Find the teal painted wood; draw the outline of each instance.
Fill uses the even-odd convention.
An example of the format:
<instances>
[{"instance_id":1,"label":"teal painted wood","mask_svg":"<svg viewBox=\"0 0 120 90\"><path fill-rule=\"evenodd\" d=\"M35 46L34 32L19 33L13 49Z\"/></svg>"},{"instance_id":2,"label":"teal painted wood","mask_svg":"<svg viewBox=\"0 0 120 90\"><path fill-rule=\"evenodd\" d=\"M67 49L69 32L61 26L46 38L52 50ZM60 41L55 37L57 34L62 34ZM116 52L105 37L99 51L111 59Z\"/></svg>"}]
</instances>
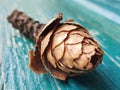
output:
<instances>
[{"instance_id":1,"label":"teal painted wood","mask_svg":"<svg viewBox=\"0 0 120 90\"><path fill-rule=\"evenodd\" d=\"M55 0L35 0L37 1L31 0L5 0L1 0L0 3L0 90L55 90L119 90L120 88L120 34L120 9L119 4L120 6L120 1L116 0L109 0L109 2L106 0L88 0L90 1L84 0L70 0L72 1L62 0L59 1ZM68 18L74 18L74 20L87 28L95 39L97 40L103 49L104 49L105 53L103 60L103 62L99 65L95 71L87 75L72 78L68 78L66 82L55 79L49 74L45 74L37 75L32 72L28 67L29 58L28 53L29 55L29 50L33 49L34 45L34 43L27 38L26 38L22 35L17 30L13 29L11 25L7 22L6 17L15 9L17 9L25 12L30 16L39 21L45 23L55 16L58 12L62 12L64 15L64 20Z\"/></svg>"}]
</instances>

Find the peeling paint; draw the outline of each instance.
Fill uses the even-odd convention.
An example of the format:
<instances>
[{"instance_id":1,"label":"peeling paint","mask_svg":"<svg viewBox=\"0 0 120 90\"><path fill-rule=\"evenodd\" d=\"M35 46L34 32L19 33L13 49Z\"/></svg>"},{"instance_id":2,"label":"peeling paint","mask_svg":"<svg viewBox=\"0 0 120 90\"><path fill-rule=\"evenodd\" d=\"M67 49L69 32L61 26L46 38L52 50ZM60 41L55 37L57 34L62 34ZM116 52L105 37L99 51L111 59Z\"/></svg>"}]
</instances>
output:
<instances>
[{"instance_id":1,"label":"peeling paint","mask_svg":"<svg viewBox=\"0 0 120 90\"><path fill-rule=\"evenodd\" d=\"M24 71L21 71L21 74L24 80L25 80L25 75Z\"/></svg>"},{"instance_id":2,"label":"peeling paint","mask_svg":"<svg viewBox=\"0 0 120 90\"><path fill-rule=\"evenodd\" d=\"M30 48L33 49L34 47L33 43L30 43Z\"/></svg>"},{"instance_id":3,"label":"peeling paint","mask_svg":"<svg viewBox=\"0 0 120 90\"><path fill-rule=\"evenodd\" d=\"M6 44L8 45L9 48L11 45L11 41L10 40L6 40Z\"/></svg>"},{"instance_id":4,"label":"peeling paint","mask_svg":"<svg viewBox=\"0 0 120 90\"><path fill-rule=\"evenodd\" d=\"M96 36L100 34L99 33L97 30L93 30L93 29L89 31L92 36Z\"/></svg>"},{"instance_id":5,"label":"peeling paint","mask_svg":"<svg viewBox=\"0 0 120 90\"><path fill-rule=\"evenodd\" d=\"M25 58L28 58L30 56L26 55L25 54Z\"/></svg>"},{"instance_id":6,"label":"peeling paint","mask_svg":"<svg viewBox=\"0 0 120 90\"><path fill-rule=\"evenodd\" d=\"M118 49L120 43L119 30L120 28L118 24L115 23L120 23L120 15L119 17L114 14L108 7L108 11L106 8L105 13L101 13L101 11L105 8L101 8L100 3L96 9L95 3L91 4L93 0L88 0L80 1L79 0L80 4L75 2L75 0L71 0L72 3L68 3L66 0L58 2L56 0L52 0L51 4L47 4L51 1L47 0L37 0L37 2L33 1L29 1L29 5L26 5L28 1L18 0L14 1L14 0L9 1L7 0L2 0L0 4L0 58L0 64L1 62L0 69L0 80L2 80L0 89L7 90L14 90L18 89L23 90L63 90L74 89L72 90L85 89L97 89L101 90L106 89L119 90L120 88L120 75L119 77L120 71L120 56L119 51L120 53L119 47ZM29 55L27 55L29 51L29 50L34 48L34 44L30 42L17 30L12 27L7 21L6 18L15 8L25 12L30 16L37 19L42 23L42 22L46 22L57 14L59 10L62 12L65 18L72 18L90 29L90 32L96 39L103 48L105 51L106 49L105 56L104 54L106 60L103 60L100 67L97 68L97 73L83 77L85 78L78 77L72 78L68 78L65 82L54 79L49 77L48 78L46 74L37 75L32 72L28 67L26 64L28 61ZM107 8L107 3L113 2L111 4L113 7L116 1L117 0L114 1L110 0L109 2L103 0L106 2L106 6ZM116 2L116 8L118 6L118 7L117 13L120 9L118 4ZM98 0L99 2L103 2L102 0ZM106 11L107 10L107 16L106 15L105 17ZM85 2L89 2L86 5ZM7 51L2 51L2 50L6 50ZM89 7L89 3L90 1L90 5ZM107 17L109 15L111 16ZM114 16L115 18L112 17ZM1 45L6 45L4 46ZM4 55L3 57L1 56Z\"/></svg>"},{"instance_id":7,"label":"peeling paint","mask_svg":"<svg viewBox=\"0 0 120 90\"><path fill-rule=\"evenodd\" d=\"M22 42L18 42L18 46L22 47L23 46Z\"/></svg>"}]
</instances>

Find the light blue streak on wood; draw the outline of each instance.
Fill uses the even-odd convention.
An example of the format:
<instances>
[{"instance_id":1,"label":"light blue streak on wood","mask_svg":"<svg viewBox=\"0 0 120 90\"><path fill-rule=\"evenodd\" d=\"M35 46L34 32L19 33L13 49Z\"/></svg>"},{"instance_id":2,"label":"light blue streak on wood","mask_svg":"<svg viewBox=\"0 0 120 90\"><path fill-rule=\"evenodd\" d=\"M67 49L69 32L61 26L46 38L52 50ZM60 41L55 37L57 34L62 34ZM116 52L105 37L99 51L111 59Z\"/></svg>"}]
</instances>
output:
<instances>
[{"instance_id":1,"label":"light blue streak on wood","mask_svg":"<svg viewBox=\"0 0 120 90\"><path fill-rule=\"evenodd\" d=\"M120 88L120 24L120 1L118 0L83 0L78 0L69 0L71 1L65 0L58 0L60 1L54 0L15 0L1 0L0 3L0 90L5 90L3 89L10 90L119 90ZM105 53L103 60L103 62L99 65L95 71L87 75L78 77L70 78L68 78L66 82L55 79L49 74L45 74L37 75L32 72L28 67L29 57L29 50L33 49L34 43L27 38L26 38L17 31L8 23L6 19L7 17L14 9L17 9L26 12L27 14L28 15L36 20L38 20L43 23L47 22L52 18L57 15L58 12L62 12L64 16L64 20L63 21L69 18L74 18L74 20L87 28L95 39L97 40L103 49L104 49Z\"/></svg>"}]
</instances>

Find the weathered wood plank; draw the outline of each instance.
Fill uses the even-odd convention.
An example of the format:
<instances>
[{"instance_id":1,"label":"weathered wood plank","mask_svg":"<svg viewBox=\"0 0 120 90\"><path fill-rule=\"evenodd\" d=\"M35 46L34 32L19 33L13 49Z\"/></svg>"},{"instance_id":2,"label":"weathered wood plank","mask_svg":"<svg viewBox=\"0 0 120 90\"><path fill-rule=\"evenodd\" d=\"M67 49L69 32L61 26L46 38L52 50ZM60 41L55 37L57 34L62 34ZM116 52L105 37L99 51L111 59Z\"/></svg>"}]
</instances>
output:
<instances>
[{"instance_id":1,"label":"weathered wood plank","mask_svg":"<svg viewBox=\"0 0 120 90\"><path fill-rule=\"evenodd\" d=\"M120 88L120 81L119 83L120 77L120 43L120 24L119 22L120 18L119 13L120 15L120 8L119 6L120 2L117 0L109 0L109 3L107 0L101 1L103 0L88 0L90 1L84 0L85 1L73 0L69 1L65 0L64 1L60 0L59 2L55 0L35 0L37 1L31 0L32 1L26 0L18 0L14 1L14 0L9 1L7 0L2 0L4 1L0 1L0 90L5 90L3 89L10 90L90 90L88 89L95 90L111 90L109 89L115 90L119 90ZM102 62L95 71L87 75L78 77L70 78L65 82L55 79L50 75L48 74L35 75L27 66L29 61L29 50L34 48L34 43L27 38L26 38L22 35L17 30L13 29L11 25L7 22L6 17L15 9L21 10L25 12L30 16L39 21L45 23L56 15L57 15L58 12L62 12L64 15L64 20L68 18L74 18L76 22L80 23L88 29L94 38L98 41L105 52L105 54Z\"/></svg>"}]
</instances>

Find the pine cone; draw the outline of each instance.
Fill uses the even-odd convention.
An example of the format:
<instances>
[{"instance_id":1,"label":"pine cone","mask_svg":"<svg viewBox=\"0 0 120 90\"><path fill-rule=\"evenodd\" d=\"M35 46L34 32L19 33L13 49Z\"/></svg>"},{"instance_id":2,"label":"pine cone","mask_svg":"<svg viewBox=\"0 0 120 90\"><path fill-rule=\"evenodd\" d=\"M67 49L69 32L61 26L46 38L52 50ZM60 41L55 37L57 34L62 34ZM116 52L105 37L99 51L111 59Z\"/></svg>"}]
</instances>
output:
<instances>
[{"instance_id":1,"label":"pine cone","mask_svg":"<svg viewBox=\"0 0 120 90\"><path fill-rule=\"evenodd\" d=\"M97 42L96 42L85 28L80 25L75 23L71 20L68 20L65 22L64 23L60 22L62 19L62 14L60 13L59 12L58 16L53 19L45 25L46 24L39 24L39 22L34 21L25 14L22 12L20 12L16 10L8 17L8 21L14 25L12 26L20 30L24 35L28 36L34 41L36 41L35 51L30 51L30 61L29 66L34 72L38 74L43 73L49 72L52 76L61 80L65 80L67 77L79 75L90 72L91 71L95 69L98 64L102 61L102 58L104 53ZM16 11L17 13L21 13L23 14L17 15L16 16ZM19 24L14 21L17 20L19 21ZM29 28L31 27L35 27L31 29L29 29ZM20 19L17 17L21 17ZM38 27L39 25L39 29Z\"/></svg>"}]
</instances>

